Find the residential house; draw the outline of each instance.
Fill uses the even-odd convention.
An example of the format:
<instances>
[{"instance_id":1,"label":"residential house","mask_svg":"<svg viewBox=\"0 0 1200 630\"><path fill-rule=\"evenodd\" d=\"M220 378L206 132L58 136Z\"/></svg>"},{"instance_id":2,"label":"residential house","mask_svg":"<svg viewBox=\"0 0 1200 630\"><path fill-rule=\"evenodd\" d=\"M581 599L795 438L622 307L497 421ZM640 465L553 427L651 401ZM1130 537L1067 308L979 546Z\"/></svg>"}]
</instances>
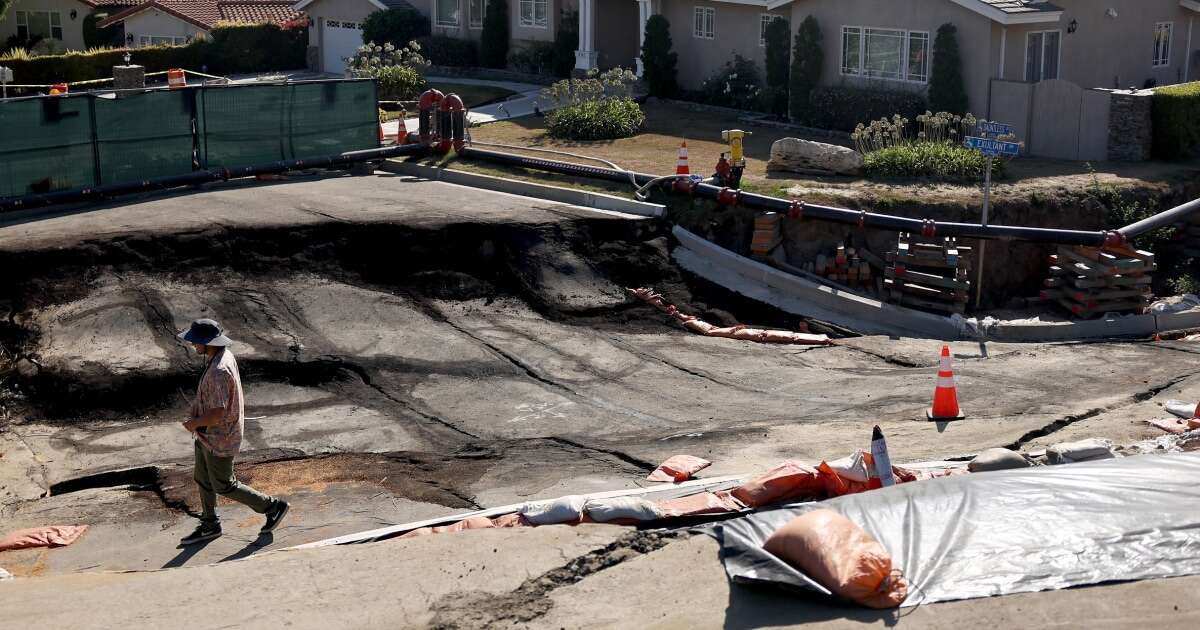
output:
<instances>
[{"instance_id":1,"label":"residential house","mask_svg":"<svg viewBox=\"0 0 1200 630\"><path fill-rule=\"evenodd\" d=\"M286 0L146 0L112 15L98 23L99 27L104 28L118 24L123 26L126 44L132 47L140 47L167 44L182 44L199 37L207 37L212 28L219 22L230 21L257 23L266 22L282 24L301 17L301 13L292 8L293 2Z\"/></svg>"},{"instance_id":2,"label":"residential house","mask_svg":"<svg viewBox=\"0 0 1200 630\"><path fill-rule=\"evenodd\" d=\"M764 63L762 31L775 14L789 19L793 31L807 16L814 16L821 26L824 60L821 84L922 91L928 87L933 42L940 24L955 24L970 110L986 114L992 78L1031 82L1062 78L1086 88L1161 85L1198 79L1200 0L1056 0L1052 3L1020 0L580 0L580 46L577 52L577 69L605 67L603 50L623 47L636 38L640 45L645 20L658 13L669 19L674 49L678 54L679 85L694 90L736 54ZM604 17L616 5L638 5L637 24L606 27Z\"/></svg>"},{"instance_id":3,"label":"residential house","mask_svg":"<svg viewBox=\"0 0 1200 630\"><path fill-rule=\"evenodd\" d=\"M37 39L56 39L69 50L82 50L86 48L83 35L83 22L88 15L97 12L113 13L142 0L15 0L9 8L5 18L0 21L0 50L6 48L5 44L11 37L25 42Z\"/></svg>"},{"instance_id":4,"label":"residential house","mask_svg":"<svg viewBox=\"0 0 1200 630\"><path fill-rule=\"evenodd\" d=\"M372 13L390 8L411 7L424 16L430 16L431 0L302 0L293 4L293 10L305 12L311 19L309 31L310 62L314 71L341 74L345 71L345 59L352 56L363 43L362 34L362 22Z\"/></svg>"}]
</instances>

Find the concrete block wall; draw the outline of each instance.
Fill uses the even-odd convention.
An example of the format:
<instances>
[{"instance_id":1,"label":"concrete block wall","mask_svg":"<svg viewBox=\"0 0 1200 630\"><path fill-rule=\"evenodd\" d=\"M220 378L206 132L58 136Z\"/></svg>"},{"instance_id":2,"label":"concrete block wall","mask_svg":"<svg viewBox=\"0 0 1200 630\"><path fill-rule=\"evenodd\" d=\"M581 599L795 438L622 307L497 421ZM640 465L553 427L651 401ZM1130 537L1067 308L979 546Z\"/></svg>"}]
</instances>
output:
<instances>
[{"instance_id":1,"label":"concrete block wall","mask_svg":"<svg viewBox=\"0 0 1200 630\"><path fill-rule=\"evenodd\" d=\"M1115 161L1144 161L1150 159L1153 140L1152 105L1152 90L1114 90L1110 91L1111 99L1108 146L1108 159Z\"/></svg>"}]
</instances>

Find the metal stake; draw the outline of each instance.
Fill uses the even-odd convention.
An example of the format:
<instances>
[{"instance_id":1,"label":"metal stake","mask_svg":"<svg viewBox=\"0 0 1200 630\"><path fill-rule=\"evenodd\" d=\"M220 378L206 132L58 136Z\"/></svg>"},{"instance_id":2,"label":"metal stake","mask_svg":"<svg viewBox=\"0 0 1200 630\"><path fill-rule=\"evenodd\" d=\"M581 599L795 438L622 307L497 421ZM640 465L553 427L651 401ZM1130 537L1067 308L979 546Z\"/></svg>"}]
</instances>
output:
<instances>
[{"instance_id":1,"label":"metal stake","mask_svg":"<svg viewBox=\"0 0 1200 630\"><path fill-rule=\"evenodd\" d=\"M981 224L982 226L986 227L988 223L988 218L990 206L990 193L993 156L989 155L986 160L985 182ZM983 267L986 241L982 239L978 241L979 252L977 260L977 272L976 291L975 308L979 309L982 292L982 287Z\"/></svg>"}]
</instances>

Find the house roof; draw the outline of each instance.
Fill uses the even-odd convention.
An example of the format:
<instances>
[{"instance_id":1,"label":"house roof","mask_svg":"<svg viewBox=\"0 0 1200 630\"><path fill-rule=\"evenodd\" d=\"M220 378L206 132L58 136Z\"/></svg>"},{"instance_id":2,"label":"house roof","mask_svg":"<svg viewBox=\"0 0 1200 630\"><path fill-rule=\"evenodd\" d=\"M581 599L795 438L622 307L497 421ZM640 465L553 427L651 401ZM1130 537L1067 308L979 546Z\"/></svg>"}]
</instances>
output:
<instances>
[{"instance_id":1,"label":"house roof","mask_svg":"<svg viewBox=\"0 0 1200 630\"><path fill-rule=\"evenodd\" d=\"M1196 0L1180 0L1180 6L1193 11L1200 12L1200 1Z\"/></svg>"},{"instance_id":2,"label":"house roof","mask_svg":"<svg viewBox=\"0 0 1200 630\"><path fill-rule=\"evenodd\" d=\"M1059 7L1043 0L950 0L954 3L969 9L1003 25L1045 22L1057 22L1064 11Z\"/></svg>"},{"instance_id":3,"label":"house roof","mask_svg":"<svg viewBox=\"0 0 1200 630\"><path fill-rule=\"evenodd\" d=\"M406 0L366 0L379 10L385 10L389 8L393 8L412 7ZM294 10L299 11L312 4L318 0L301 0L291 5Z\"/></svg>"},{"instance_id":4,"label":"house roof","mask_svg":"<svg viewBox=\"0 0 1200 630\"><path fill-rule=\"evenodd\" d=\"M103 28L122 21L150 9L156 9L208 31L219 21L266 22L280 24L301 16L289 0L144 0L115 14L100 22L97 26ZM104 2L110 0L98 0Z\"/></svg>"}]
</instances>

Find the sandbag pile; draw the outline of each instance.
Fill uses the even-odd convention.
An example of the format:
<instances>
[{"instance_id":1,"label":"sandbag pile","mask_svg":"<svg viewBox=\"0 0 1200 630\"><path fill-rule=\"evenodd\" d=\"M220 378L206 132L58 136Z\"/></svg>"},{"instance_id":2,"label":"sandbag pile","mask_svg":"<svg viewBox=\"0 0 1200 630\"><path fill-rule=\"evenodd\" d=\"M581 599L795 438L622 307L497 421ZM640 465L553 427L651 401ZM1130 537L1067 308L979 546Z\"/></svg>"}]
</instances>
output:
<instances>
[{"instance_id":1,"label":"sandbag pile","mask_svg":"<svg viewBox=\"0 0 1200 630\"><path fill-rule=\"evenodd\" d=\"M688 329L706 336L721 337L767 343L818 345L829 345L833 342L825 335L777 330L758 329L743 325L727 327L718 327L693 316L682 313L673 305L666 302L662 295L656 293L650 288L627 289L631 294L674 318Z\"/></svg>"}]
</instances>

